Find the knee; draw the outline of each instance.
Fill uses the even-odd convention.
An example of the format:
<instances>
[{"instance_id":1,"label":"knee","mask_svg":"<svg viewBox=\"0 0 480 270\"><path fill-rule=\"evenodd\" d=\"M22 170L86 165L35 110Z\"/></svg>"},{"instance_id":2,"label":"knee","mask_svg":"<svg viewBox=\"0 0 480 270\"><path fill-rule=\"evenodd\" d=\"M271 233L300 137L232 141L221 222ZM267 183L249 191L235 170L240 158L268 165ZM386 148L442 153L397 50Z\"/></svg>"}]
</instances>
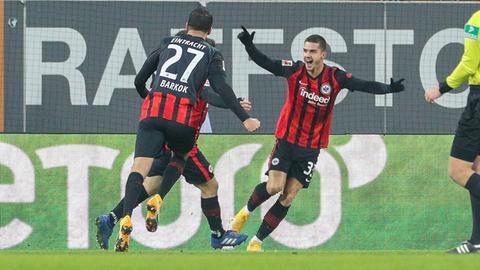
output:
<instances>
[{"instance_id":1,"label":"knee","mask_svg":"<svg viewBox=\"0 0 480 270\"><path fill-rule=\"evenodd\" d=\"M267 184L266 188L267 192L271 195L274 195L282 191L284 187L284 186L277 183L272 182L268 181Z\"/></svg>"},{"instance_id":2,"label":"knee","mask_svg":"<svg viewBox=\"0 0 480 270\"><path fill-rule=\"evenodd\" d=\"M296 196L296 194L292 193L288 193L286 194L282 194L279 199L280 203L284 206L286 207L290 206L293 202Z\"/></svg>"},{"instance_id":3,"label":"knee","mask_svg":"<svg viewBox=\"0 0 480 270\"><path fill-rule=\"evenodd\" d=\"M472 168L478 175L480 172L480 162L479 160L475 160L474 164L473 164Z\"/></svg>"},{"instance_id":4,"label":"knee","mask_svg":"<svg viewBox=\"0 0 480 270\"><path fill-rule=\"evenodd\" d=\"M449 164L448 167L448 176L453 180L454 180L458 173L458 169L454 166L451 164Z\"/></svg>"},{"instance_id":5,"label":"knee","mask_svg":"<svg viewBox=\"0 0 480 270\"><path fill-rule=\"evenodd\" d=\"M206 183L197 186L201 191L203 199L204 198L208 198L217 196L218 192L218 187L219 187L218 183L215 178L212 178L211 180Z\"/></svg>"},{"instance_id":6,"label":"knee","mask_svg":"<svg viewBox=\"0 0 480 270\"><path fill-rule=\"evenodd\" d=\"M144 178L147 176L153 162L153 160L154 159L150 158L138 157L140 158L135 158L131 170L131 172L135 172L141 174Z\"/></svg>"},{"instance_id":7,"label":"knee","mask_svg":"<svg viewBox=\"0 0 480 270\"><path fill-rule=\"evenodd\" d=\"M218 191L219 186L217 180L216 182L215 178L213 178L207 183L205 191L211 196L216 196Z\"/></svg>"},{"instance_id":8,"label":"knee","mask_svg":"<svg viewBox=\"0 0 480 270\"><path fill-rule=\"evenodd\" d=\"M461 184L463 186L466 182L471 174L471 169L473 169L466 166L462 166L458 164L455 164L449 163L448 169L448 173L449 177L457 183Z\"/></svg>"},{"instance_id":9,"label":"knee","mask_svg":"<svg viewBox=\"0 0 480 270\"><path fill-rule=\"evenodd\" d=\"M448 167L448 173L449 177L453 180L459 179L462 173L462 168L460 166L456 166L456 165L450 163Z\"/></svg>"}]
</instances>

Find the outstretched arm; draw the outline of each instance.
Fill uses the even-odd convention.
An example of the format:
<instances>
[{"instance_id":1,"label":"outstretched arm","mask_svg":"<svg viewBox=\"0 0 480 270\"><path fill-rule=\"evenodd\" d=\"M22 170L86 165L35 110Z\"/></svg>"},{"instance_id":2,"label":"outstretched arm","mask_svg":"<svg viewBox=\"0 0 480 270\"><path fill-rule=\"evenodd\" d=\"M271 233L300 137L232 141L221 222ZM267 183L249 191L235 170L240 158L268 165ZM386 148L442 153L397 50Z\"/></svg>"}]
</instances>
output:
<instances>
[{"instance_id":1,"label":"outstretched arm","mask_svg":"<svg viewBox=\"0 0 480 270\"><path fill-rule=\"evenodd\" d=\"M210 66L209 75L208 79L214 91L217 92L225 103L243 123L245 127L248 131L252 132L260 127L260 122L258 119L252 118L245 111L237 100L232 88L226 83L225 79L226 75L223 69L223 58L218 51L214 56L213 60Z\"/></svg>"},{"instance_id":2,"label":"outstretched arm","mask_svg":"<svg viewBox=\"0 0 480 270\"><path fill-rule=\"evenodd\" d=\"M238 38L244 45L247 52L249 56L256 64L277 76L284 76L288 71L288 67L284 67L281 60L273 60L268 57L255 47L253 43L253 39L255 34L255 31L250 34L247 29L243 26L241 26L243 30L238 36Z\"/></svg>"},{"instance_id":3,"label":"outstretched arm","mask_svg":"<svg viewBox=\"0 0 480 270\"><path fill-rule=\"evenodd\" d=\"M201 94L201 97L209 104L213 106L221 108L225 108L225 109L229 108L227 104L225 104L225 103L219 94L214 91L213 90L211 87L205 87Z\"/></svg>"},{"instance_id":4,"label":"outstretched arm","mask_svg":"<svg viewBox=\"0 0 480 270\"><path fill-rule=\"evenodd\" d=\"M392 77L390 84L381 83L376 81L367 81L357 78L353 77L350 73L347 73L341 70L337 69L334 74L335 78L339 83L342 88L348 89L352 91L359 91L374 94L385 94L389 93L400 92L404 90L404 86L402 83L404 79L401 79L395 82Z\"/></svg>"},{"instance_id":5,"label":"outstretched arm","mask_svg":"<svg viewBox=\"0 0 480 270\"><path fill-rule=\"evenodd\" d=\"M224 102L220 96L215 92L213 90L211 87L205 87L201 95L201 97L207 101L207 103L211 105L220 108L227 109L229 108ZM242 107L246 112L250 112L252 105L251 107L251 102L248 101L241 97L237 98L237 99Z\"/></svg>"}]
</instances>

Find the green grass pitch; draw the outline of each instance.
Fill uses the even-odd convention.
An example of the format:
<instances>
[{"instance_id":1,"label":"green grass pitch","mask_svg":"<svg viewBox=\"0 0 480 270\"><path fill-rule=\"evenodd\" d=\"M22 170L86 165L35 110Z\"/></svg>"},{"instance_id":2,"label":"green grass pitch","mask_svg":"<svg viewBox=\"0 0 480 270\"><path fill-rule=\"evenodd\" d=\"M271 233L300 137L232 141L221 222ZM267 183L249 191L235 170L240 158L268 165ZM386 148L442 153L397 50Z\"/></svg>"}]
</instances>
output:
<instances>
[{"instance_id":1,"label":"green grass pitch","mask_svg":"<svg viewBox=\"0 0 480 270\"><path fill-rule=\"evenodd\" d=\"M35 252L2 251L0 255L0 268L7 270L44 270L67 269L78 270L83 269L96 270L173 269L177 270L204 269L212 270L219 269L237 270L254 269L266 269L270 270L291 269L332 269L336 270L373 269L383 270L388 269L396 269L401 270L410 269L431 270L477 269L480 264L480 255L452 255L441 252L384 252L311 252L307 251L291 252L267 252L255 254L237 251L201 252L159 251L135 251L124 254L117 254L111 251L107 252L95 251Z\"/></svg>"}]
</instances>

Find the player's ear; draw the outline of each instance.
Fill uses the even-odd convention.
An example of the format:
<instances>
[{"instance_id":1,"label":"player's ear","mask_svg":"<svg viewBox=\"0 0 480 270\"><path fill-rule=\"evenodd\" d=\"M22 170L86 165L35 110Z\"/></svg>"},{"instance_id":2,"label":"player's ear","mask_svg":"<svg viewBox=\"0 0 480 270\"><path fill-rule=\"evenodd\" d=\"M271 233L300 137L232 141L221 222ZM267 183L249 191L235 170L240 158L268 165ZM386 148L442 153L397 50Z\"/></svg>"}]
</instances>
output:
<instances>
[{"instance_id":1,"label":"player's ear","mask_svg":"<svg viewBox=\"0 0 480 270\"><path fill-rule=\"evenodd\" d=\"M185 22L185 31L188 32L188 22Z\"/></svg>"},{"instance_id":2,"label":"player's ear","mask_svg":"<svg viewBox=\"0 0 480 270\"><path fill-rule=\"evenodd\" d=\"M327 56L327 51L325 50L323 51L322 52L322 57L324 60Z\"/></svg>"},{"instance_id":3,"label":"player's ear","mask_svg":"<svg viewBox=\"0 0 480 270\"><path fill-rule=\"evenodd\" d=\"M212 28L211 26L207 33L207 35L210 35L212 30Z\"/></svg>"}]
</instances>

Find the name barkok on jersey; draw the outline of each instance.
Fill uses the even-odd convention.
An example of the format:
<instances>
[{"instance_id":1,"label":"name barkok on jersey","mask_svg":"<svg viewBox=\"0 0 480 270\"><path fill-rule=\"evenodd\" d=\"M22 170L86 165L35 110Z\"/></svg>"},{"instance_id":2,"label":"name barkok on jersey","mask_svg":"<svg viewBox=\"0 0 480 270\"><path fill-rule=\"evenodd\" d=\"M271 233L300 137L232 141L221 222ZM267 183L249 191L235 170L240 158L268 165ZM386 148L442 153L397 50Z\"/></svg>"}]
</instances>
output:
<instances>
[{"instance_id":1,"label":"name barkok on jersey","mask_svg":"<svg viewBox=\"0 0 480 270\"><path fill-rule=\"evenodd\" d=\"M162 80L160 83L160 87L162 87L170 90L173 91L184 93L187 93L188 86L187 86L173 82L162 79Z\"/></svg>"},{"instance_id":2,"label":"name barkok on jersey","mask_svg":"<svg viewBox=\"0 0 480 270\"><path fill-rule=\"evenodd\" d=\"M205 45L192 41L180 38L173 38L171 41L171 43L183 44L197 49L202 50L206 48L206 45Z\"/></svg>"},{"instance_id":3,"label":"name barkok on jersey","mask_svg":"<svg viewBox=\"0 0 480 270\"><path fill-rule=\"evenodd\" d=\"M308 103L315 105L322 106L326 106L328 103L330 99L330 97L326 97L320 96L315 93L311 92L307 92L304 88L301 88L300 96L304 97L309 100Z\"/></svg>"}]
</instances>

